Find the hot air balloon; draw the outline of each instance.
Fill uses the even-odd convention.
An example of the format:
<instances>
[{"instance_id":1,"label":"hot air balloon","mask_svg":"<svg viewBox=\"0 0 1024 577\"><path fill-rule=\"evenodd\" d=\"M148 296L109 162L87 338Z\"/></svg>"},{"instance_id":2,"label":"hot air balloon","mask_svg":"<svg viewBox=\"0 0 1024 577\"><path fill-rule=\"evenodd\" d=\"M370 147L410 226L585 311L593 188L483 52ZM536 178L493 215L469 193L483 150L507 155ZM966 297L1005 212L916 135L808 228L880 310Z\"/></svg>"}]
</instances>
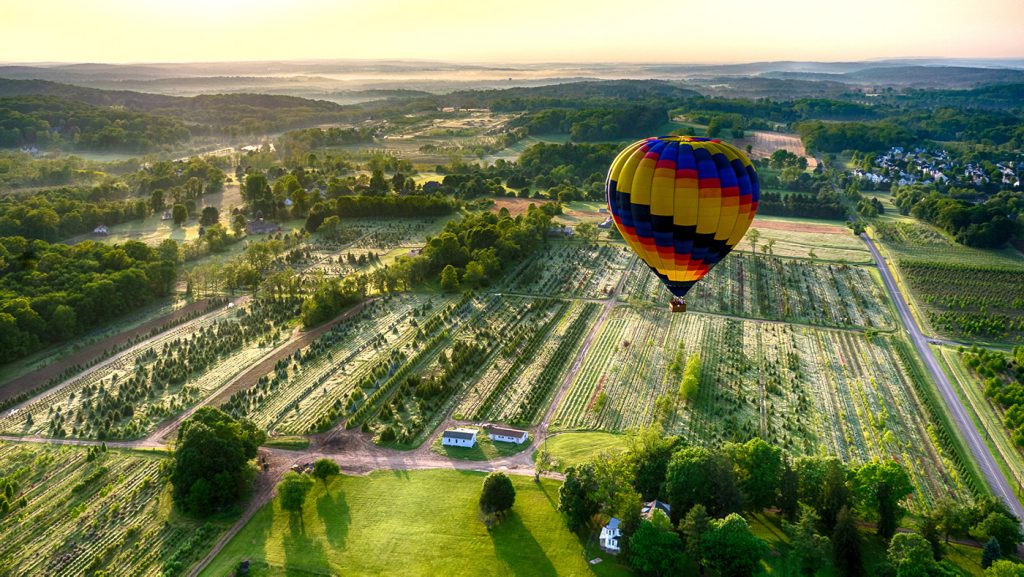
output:
<instances>
[{"instance_id":1,"label":"hot air balloon","mask_svg":"<svg viewBox=\"0 0 1024 577\"><path fill-rule=\"evenodd\" d=\"M746 232L757 210L759 197L758 178L750 160L737 148L720 140L686 136L664 136L650 138L633 143L620 152L611 164L606 183L606 200L616 227L632 249L654 272L674 296L670 303L671 311L680 312L686 311L685 294L738 244Z\"/></svg>"}]
</instances>

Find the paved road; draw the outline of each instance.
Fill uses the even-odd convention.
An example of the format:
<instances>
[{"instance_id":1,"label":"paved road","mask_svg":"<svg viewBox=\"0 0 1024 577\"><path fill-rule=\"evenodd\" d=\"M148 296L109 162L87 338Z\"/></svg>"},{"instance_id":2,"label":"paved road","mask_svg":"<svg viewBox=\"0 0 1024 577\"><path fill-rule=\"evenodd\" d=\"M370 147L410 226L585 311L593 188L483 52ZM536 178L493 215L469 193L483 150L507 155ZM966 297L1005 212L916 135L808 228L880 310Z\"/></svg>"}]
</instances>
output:
<instances>
[{"instance_id":1,"label":"paved road","mask_svg":"<svg viewBox=\"0 0 1024 577\"><path fill-rule=\"evenodd\" d=\"M875 260L889 294L896 305L900 316L920 357L936 384L941 396L957 427L994 494L1002 500L1019 519L1024 520L1024 510L998 466L990 450L982 439L929 346L930 339L922 333L894 279L891 270L873 242L867 235L862 233L861 236Z\"/></svg>"}]
</instances>

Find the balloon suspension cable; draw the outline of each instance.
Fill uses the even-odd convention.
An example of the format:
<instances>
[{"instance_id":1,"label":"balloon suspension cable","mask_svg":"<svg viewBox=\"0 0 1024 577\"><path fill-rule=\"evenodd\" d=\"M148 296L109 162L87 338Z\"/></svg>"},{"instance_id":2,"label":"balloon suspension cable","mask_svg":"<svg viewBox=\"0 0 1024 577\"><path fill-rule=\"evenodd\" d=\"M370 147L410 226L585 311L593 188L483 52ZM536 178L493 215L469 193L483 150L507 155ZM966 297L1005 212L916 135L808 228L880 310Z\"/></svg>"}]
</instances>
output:
<instances>
[{"instance_id":1,"label":"balloon suspension cable","mask_svg":"<svg viewBox=\"0 0 1024 577\"><path fill-rule=\"evenodd\" d=\"M673 297L670 302L670 310L673 312L686 312L687 306L684 298L680 297Z\"/></svg>"}]
</instances>

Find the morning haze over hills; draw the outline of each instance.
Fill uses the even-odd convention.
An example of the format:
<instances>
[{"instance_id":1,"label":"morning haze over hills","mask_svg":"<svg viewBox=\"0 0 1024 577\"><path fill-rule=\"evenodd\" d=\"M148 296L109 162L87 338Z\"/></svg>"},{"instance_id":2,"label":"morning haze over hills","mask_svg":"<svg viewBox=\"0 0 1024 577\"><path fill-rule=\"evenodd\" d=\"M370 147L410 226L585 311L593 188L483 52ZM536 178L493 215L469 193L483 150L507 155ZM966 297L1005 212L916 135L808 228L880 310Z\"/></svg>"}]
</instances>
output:
<instances>
[{"instance_id":1,"label":"morning haze over hills","mask_svg":"<svg viewBox=\"0 0 1024 577\"><path fill-rule=\"evenodd\" d=\"M184 0L175 4L43 1L9 5L0 24L0 371L0 575L159 575L986 576L1024 575L1024 187L1024 48L1017 33L1022 6L1011 1L819 5L790 0L779 5L654 4L635 10L612 3L359 3Z\"/></svg>"}]
</instances>

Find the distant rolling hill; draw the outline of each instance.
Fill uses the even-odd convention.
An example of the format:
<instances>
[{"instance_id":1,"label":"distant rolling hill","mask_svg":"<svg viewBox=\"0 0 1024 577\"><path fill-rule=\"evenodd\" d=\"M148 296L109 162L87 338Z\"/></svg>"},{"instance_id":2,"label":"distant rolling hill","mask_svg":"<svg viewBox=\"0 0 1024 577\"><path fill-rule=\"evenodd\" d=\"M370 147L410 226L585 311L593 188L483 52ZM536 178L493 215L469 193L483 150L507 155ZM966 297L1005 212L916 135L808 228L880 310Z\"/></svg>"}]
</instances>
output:
<instances>
[{"instance_id":1,"label":"distant rolling hill","mask_svg":"<svg viewBox=\"0 0 1024 577\"><path fill-rule=\"evenodd\" d=\"M1008 68L986 68L955 66L935 66L913 65L911 66L891 66L869 67L842 73L784 71L764 72L763 76L771 78L839 82L849 84L881 86L902 86L926 88L970 88L986 85L1024 82L1024 70Z\"/></svg>"}]
</instances>

